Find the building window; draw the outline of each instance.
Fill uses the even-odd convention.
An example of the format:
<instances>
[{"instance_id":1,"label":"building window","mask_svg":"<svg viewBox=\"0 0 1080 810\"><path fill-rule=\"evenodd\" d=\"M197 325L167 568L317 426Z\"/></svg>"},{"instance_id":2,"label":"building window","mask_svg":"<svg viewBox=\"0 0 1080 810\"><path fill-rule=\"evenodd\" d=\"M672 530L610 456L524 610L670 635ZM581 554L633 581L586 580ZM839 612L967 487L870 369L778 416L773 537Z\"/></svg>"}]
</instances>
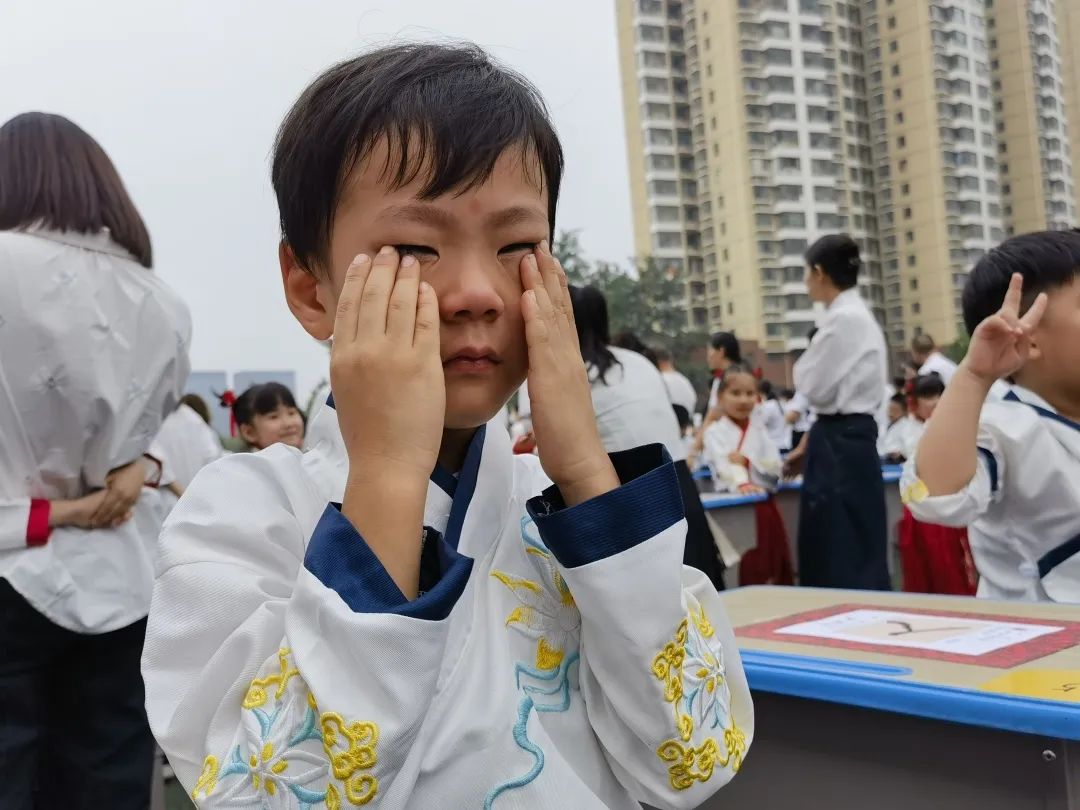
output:
<instances>
[{"instance_id":1,"label":"building window","mask_svg":"<svg viewBox=\"0 0 1080 810\"><path fill-rule=\"evenodd\" d=\"M906 243L910 244L914 242L914 235L913 231L907 231L905 234L905 239Z\"/></svg>"},{"instance_id":2,"label":"building window","mask_svg":"<svg viewBox=\"0 0 1080 810\"><path fill-rule=\"evenodd\" d=\"M896 20L895 16L891 16L887 18L887 28L892 29L896 29Z\"/></svg>"},{"instance_id":3,"label":"building window","mask_svg":"<svg viewBox=\"0 0 1080 810\"><path fill-rule=\"evenodd\" d=\"M898 63L892 65L890 71L891 75L895 77L900 76L900 66Z\"/></svg>"},{"instance_id":4,"label":"building window","mask_svg":"<svg viewBox=\"0 0 1080 810\"><path fill-rule=\"evenodd\" d=\"M730 300L727 304L727 311L728 315L733 315L734 313L733 303Z\"/></svg>"},{"instance_id":5,"label":"building window","mask_svg":"<svg viewBox=\"0 0 1080 810\"><path fill-rule=\"evenodd\" d=\"M911 219L912 215L912 208L903 208L903 219L907 220Z\"/></svg>"},{"instance_id":6,"label":"building window","mask_svg":"<svg viewBox=\"0 0 1080 810\"><path fill-rule=\"evenodd\" d=\"M917 315L921 313L921 306L919 302L912 302L911 309L912 313Z\"/></svg>"},{"instance_id":7,"label":"building window","mask_svg":"<svg viewBox=\"0 0 1080 810\"><path fill-rule=\"evenodd\" d=\"M901 185L901 193L905 195L909 194L910 190L910 188L909 184L905 183Z\"/></svg>"},{"instance_id":8,"label":"building window","mask_svg":"<svg viewBox=\"0 0 1080 810\"><path fill-rule=\"evenodd\" d=\"M916 266L917 261L916 260L916 256L913 254L907 256L906 262L908 267L912 267Z\"/></svg>"},{"instance_id":9,"label":"building window","mask_svg":"<svg viewBox=\"0 0 1080 810\"><path fill-rule=\"evenodd\" d=\"M902 135L897 138L897 147L902 148L906 147L906 137Z\"/></svg>"},{"instance_id":10,"label":"building window","mask_svg":"<svg viewBox=\"0 0 1080 810\"><path fill-rule=\"evenodd\" d=\"M898 43L895 39L889 42L889 53L896 53L898 50Z\"/></svg>"},{"instance_id":11,"label":"building window","mask_svg":"<svg viewBox=\"0 0 1080 810\"><path fill-rule=\"evenodd\" d=\"M907 159L901 159L898 164L898 171L902 172L906 171L908 164Z\"/></svg>"},{"instance_id":12,"label":"building window","mask_svg":"<svg viewBox=\"0 0 1080 810\"><path fill-rule=\"evenodd\" d=\"M894 88L893 95L894 99L898 100L902 98L902 92L901 88Z\"/></svg>"},{"instance_id":13,"label":"building window","mask_svg":"<svg viewBox=\"0 0 1080 810\"><path fill-rule=\"evenodd\" d=\"M911 278L909 282L909 289L913 291L918 290L918 278Z\"/></svg>"}]
</instances>

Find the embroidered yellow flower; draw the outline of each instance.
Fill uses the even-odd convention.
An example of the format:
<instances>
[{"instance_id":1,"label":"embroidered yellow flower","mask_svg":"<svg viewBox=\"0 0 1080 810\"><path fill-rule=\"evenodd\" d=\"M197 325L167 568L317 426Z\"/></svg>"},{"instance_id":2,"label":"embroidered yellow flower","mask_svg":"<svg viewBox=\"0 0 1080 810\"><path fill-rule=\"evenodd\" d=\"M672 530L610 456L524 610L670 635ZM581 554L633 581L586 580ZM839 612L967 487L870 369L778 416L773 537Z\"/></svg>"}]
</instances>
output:
<instances>
[{"instance_id":1,"label":"embroidered yellow flower","mask_svg":"<svg viewBox=\"0 0 1080 810\"><path fill-rule=\"evenodd\" d=\"M274 696L277 700L281 699L290 680L300 672L295 668L290 668L288 664L289 649L283 647L278 653L279 672L266 677L254 679L248 689L242 704L245 709L252 709L262 707L268 700L267 686L276 686Z\"/></svg>"},{"instance_id":2,"label":"embroidered yellow flower","mask_svg":"<svg viewBox=\"0 0 1080 810\"><path fill-rule=\"evenodd\" d=\"M557 669L564 659L568 648L573 645L580 630L581 617L569 589L548 552L527 544L526 551L544 576L542 583L494 570L491 575L512 591L519 603L507 616L506 625L514 628L537 642L535 665L540 670Z\"/></svg>"},{"instance_id":3,"label":"embroidered yellow flower","mask_svg":"<svg viewBox=\"0 0 1080 810\"><path fill-rule=\"evenodd\" d=\"M661 743L657 749L657 756L668 765L669 781L674 790L687 790L696 782L705 782L711 777L717 765L739 771L746 747L745 734L738 728L730 714L730 695L726 682L722 650L713 627L701 605L692 606L671 639L652 660L652 674L663 683L663 699L672 705L676 736ZM712 736L705 737L696 747L692 742L695 731L722 728L724 747Z\"/></svg>"},{"instance_id":4,"label":"embroidered yellow flower","mask_svg":"<svg viewBox=\"0 0 1080 810\"><path fill-rule=\"evenodd\" d=\"M355 806L367 804L376 796L378 783L375 777L362 771L370 771L377 763L376 747L379 734L378 727L373 722L355 722L348 725L338 713L322 713L320 720L325 751L329 758L334 777L343 782L347 800Z\"/></svg>"}]
</instances>

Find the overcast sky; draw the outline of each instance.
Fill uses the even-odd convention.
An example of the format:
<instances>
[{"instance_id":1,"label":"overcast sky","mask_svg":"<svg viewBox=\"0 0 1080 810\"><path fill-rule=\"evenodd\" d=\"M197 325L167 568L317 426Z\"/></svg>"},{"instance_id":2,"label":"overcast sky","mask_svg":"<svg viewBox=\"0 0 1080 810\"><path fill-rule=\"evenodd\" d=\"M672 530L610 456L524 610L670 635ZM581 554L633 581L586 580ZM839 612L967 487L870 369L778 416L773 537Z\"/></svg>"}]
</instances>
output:
<instances>
[{"instance_id":1,"label":"overcast sky","mask_svg":"<svg viewBox=\"0 0 1080 810\"><path fill-rule=\"evenodd\" d=\"M276 262L276 209L269 186L268 156L276 126L299 92L324 66L392 39L460 38L475 41L535 81L549 104L566 153L567 166L560 206L558 228L581 228L585 250L594 257L622 260L632 248L613 0L383 0L311 0L305 3L261 0L0 0L0 122L32 108L67 115L96 137L116 163L152 234L157 271L186 299L194 318L193 369L295 369L302 394L325 375L326 353L297 326L285 307Z\"/></svg>"}]
</instances>

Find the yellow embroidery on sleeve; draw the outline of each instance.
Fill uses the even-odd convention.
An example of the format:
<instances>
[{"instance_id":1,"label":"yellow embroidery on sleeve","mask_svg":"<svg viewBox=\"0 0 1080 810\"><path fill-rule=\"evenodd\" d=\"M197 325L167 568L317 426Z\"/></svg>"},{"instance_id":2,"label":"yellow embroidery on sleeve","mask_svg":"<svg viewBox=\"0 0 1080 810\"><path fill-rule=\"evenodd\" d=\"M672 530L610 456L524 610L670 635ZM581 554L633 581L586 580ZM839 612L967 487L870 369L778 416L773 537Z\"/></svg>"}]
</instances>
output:
<instances>
[{"instance_id":1,"label":"yellow embroidery on sleeve","mask_svg":"<svg viewBox=\"0 0 1080 810\"><path fill-rule=\"evenodd\" d=\"M920 503L928 498L930 494L928 489L924 482L920 479L916 478L913 482L906 487L902 493L901 500L904 505L915 503L916 504Z\"/></svg>"},{"instance_id":2,"label":"yellow embroidery on sleeve","mask_svg":"<svg viewBox=\"0 0 1080 810\"><path fill-rule=\"evenodd\" d=\"M672 640L657 653L652 662L652 673L663 685L663 699L672 705L676 737L665 740L657 748L657 756L668 765L669 781L674 790L687 790L696 782L708 782L717 766L731 768L734 773L740 769L746 748L745 734L736 725L729 706L730 696L726 683L721 649L715 638L715 630L701 606L691 608L678 626ZM691 743L695 729L722 728L723 746L712 736L706 737L697 747Z\"/></svg>"},{"instance_id":3,"label":"yellow embroidery on sleeve","mask_svg":"<svg viewBox=\"0 0 1080 810\"><path fill-rule=\"evenodd\" d=\"M201 795L208 798L216 786L219 767L219 763L217 758L211 755L206 757L202 771L192 791L191 796L193 800L197 801Z\"/></svg>"},{"instance_id":4,"label":"yellow embroidery on sleeve","mask_svg":"<svg viewBox=\"0 0 1080 810\"><path fill-rule=\"evenodd\" d=\"M320 723L325 751L330 760L333 776L344 784L346 798L354 807L366 804L376 797L378 786L377 779L370 774L357 772L371 770L377 763L376 749L379 733L377 725L371 722L355 722L347 725L339 713L326 712L321 715Z\"/></svg>"},{"instance_id":5,"label":"yellow embroidery on sleeve","mask_svg":"<svg viewBox=\"0 0 1080 810\"><path fill-rule=\"evenodd\" d=\"M242 704L245 709L252 709L262 707L268 699L267 687L276 684L277 688L274 693L275 698L281 700L290 679L299 674L298 669L288 667L289 649L283 648L278 651L279 672L262 678L256 678L251 683Z\"/></svg>"}]
</instances>

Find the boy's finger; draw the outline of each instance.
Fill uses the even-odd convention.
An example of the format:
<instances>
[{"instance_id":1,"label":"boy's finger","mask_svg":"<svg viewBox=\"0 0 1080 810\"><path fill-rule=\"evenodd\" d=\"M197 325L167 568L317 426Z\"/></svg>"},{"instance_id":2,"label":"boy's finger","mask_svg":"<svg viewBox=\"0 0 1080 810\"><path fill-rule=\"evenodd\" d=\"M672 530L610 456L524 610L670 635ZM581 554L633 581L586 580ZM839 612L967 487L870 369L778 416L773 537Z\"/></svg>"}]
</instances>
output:
<instances>
[{"instance_id":1,"label":"boy's finger","mask_svg":"<svg viewBox=\"0 0 1080 810\"><path fill-rule=\"evenodd\" d=\"M549 251L547 241L543 240L538 246L535 252L545 289L555 311L562 314L563 308L562 288L559 279L559 273L555 259Z\"/></svg>"},{"instance_id":2,"label":"boy's finger","mask_svg":"<svg viewBox=\"0 0 1080 810\"><path fill-rule=\"evenodd\" d=\"M433 347L438 352L440 336L440 320L437 296L430 284L422 280L419 284L416 304L415 327L413 341L415 346Z\"/></svg>"},{"instance_id":3,"label":"boy's finger","mask_svg":"<svg viewBox=\"0 0 1080 810\"><path fill-rule=\"evenodd\" d=\"M402 258L389 302L386 323L386 334L403 341L412 341L418 307L419 277L419 264L414 256L407 255Z\"/></svg>"},{"instance_id":4,"label":"boy's finger","mask_svg":"<svg viewBox=\"0 0 1080 810\"><path fill-rule=\"evenodd\" d=\"M387 324L387 308L399 266L399 258L396 250L391 246L384 246L374 259L360 298L360 313L357 323L356 337L371 339L385 335Z\"/></svg>"},{"instance_id":5,"label":"boy's finger","mask_svg":"<svg viewBox=\"0 0 1080 810\"><path fill-rule=\"evenodd\" d=\"M358 254L347 270L343 286L339 295L335 319L334 334L335 340L350 341L355 338L361 297L371 266L370 258L365 254Z\"/></svg>"},{"instance_id":6,"label":"boy's finger","mask_svg":"<svg viewBox=\"0 0 1080 810\"><path fill-rule=\"evenodd\" d=\"M520 272L522 283L524 290L534 290L539 287L543 287L544 282L539 270L535 253L530 252L523 257L520 264Z\"/></svg>"},{"instance_id":7,"label":"boy's finger","mask_svg":"<svg viewBox=\"0 0 1080 810\"><path fill-rule=\"evenodd\" d=\"M1018 273L1014 273L1011 277L1008 289L1003 302L1002 310L1003 314L1007 314L1018 318L1022 297L1022 292L1023 282L1022 275Z\"/></svg>"},{"instance_id":8,"label":"boy's finger","mask_svg":"<svg viewBox=\"0 0 1080 810\"><path fill-rule=\"evenodd\" d=\"M1046 310L1048 303L1048 298L1046 293L1040 293L1036 298L1023 317L1019 321L1020 325L1027 331L1033 330L1038 325Z\"/></svg>"},{"instance_id":9,"label":"boy's finger","mask_svg":"<svg viewBox=\"0 0 1080 810\"><path fill-rule=\"evenodd\" d=\"M540 352L550 349L551 330L549 324L542 315L537 290L528 290L523 294L521 305L525 327L526 339L530 355L530 374L535 370L536 366L535 360Z\"/></svg>"}]
</instances>

